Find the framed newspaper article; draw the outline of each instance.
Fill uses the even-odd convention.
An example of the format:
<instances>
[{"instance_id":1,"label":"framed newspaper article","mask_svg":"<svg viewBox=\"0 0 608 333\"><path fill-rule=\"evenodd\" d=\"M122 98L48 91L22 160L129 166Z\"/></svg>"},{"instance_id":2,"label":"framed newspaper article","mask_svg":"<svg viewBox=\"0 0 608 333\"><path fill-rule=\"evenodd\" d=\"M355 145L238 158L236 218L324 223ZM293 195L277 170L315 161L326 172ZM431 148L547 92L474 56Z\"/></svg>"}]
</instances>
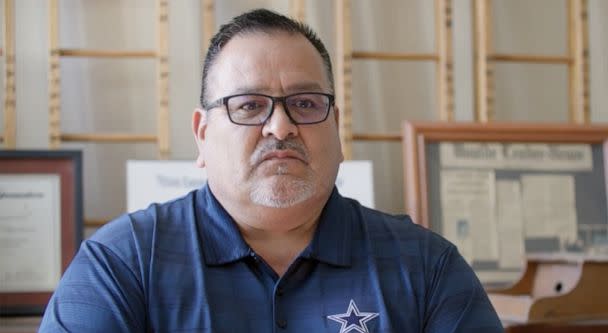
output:
<instances>
[{"instance_id":1,"label":"framed newspaper article","mask_svg":"<svg viewBox=\"0 0 608 333\"><path fill-rule=\"evenodd\" d=\"M486 286L504 285L517 280L523 269L526 255L546 254L583 255L608 257L608 226L606 168L608 126L594 126L535 124L407 123L403 127L405 202L406 211L418 223L435 231L455 244Z\"/></svg>"},{"instance_id":2,"label":"framed newspaper article","mask_svg":"<svg viewBox=\"0 0 608 333\"><path fill-rule=\"evenodd\" d=\"M67 267L80 244L82 228L82 172L81 151L0 151L0 315L42 314L45 307L63 272Z\"/></svg>"}]
</instances>

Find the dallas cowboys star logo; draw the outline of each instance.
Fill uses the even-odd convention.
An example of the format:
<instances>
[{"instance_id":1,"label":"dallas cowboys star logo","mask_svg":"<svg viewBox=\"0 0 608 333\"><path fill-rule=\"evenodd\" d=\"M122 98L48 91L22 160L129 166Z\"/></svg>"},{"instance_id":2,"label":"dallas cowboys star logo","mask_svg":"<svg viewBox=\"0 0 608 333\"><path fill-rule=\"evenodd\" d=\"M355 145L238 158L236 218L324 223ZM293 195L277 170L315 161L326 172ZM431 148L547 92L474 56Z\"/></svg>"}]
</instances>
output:
<instances>
[{"instance_id":1,"label":"dallas cowboys star logo","mask_svg":"<svg viewBox=\"0 0 608 333\"><path fill-rule=\"evenodd\" d=\"M368 312L360 312L355 303L351 298L347 312L346 313L330 315L326 317L341 324L341 327L339 333L348 333L352 331L362 333L370 333L367 327L367 322L371 320L379 315L378 313Z\"/></svg>"}]
</instances>

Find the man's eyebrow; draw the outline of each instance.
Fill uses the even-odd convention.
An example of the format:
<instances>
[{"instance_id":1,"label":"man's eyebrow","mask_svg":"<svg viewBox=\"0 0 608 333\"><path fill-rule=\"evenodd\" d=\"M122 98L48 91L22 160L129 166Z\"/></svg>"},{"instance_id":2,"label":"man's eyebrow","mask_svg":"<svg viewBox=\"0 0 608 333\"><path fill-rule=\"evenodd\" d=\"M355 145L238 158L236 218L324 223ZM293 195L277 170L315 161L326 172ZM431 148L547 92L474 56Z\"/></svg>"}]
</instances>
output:
<instances>
[{"instance_id":1,"label":"man's eyebrow","mask_svg":"<svg viewBox=\"0 0 608 333\"><path fill-rule=\"evenodd\" d=\"M257 86L241 86L232 91L231 95L240 94L254 93L258 93L265 92L269 90L267 87Z\"/></svg>"},{"instance_id":2,"label":"man's eyebrow","mask_svg":"<svg viewBox=\"0 0 608 333\"><path fill-rule=\"evenodd\" d=\"M293 85L288 86L286 90L289 92L308 91L314 92L321 91L323 90L320 84L316 82L306 82L302 83L298 83Z\"/></svg>"},{"instance_id":3,"label":"man's eyebrow","mask_svg":"<svg viewBox=\"0 0 608 333\"><path fill-rule=\"evenodd\" d=\"M287 86L285 90L287 94L301 92L317 92L324 91L322 87L319 83L315 82L303 82ZM240 94L257 93L270 93L271 89L266 86L243 86L235 89L231 94L232 95Z\"/></svg>"}]
</instances>

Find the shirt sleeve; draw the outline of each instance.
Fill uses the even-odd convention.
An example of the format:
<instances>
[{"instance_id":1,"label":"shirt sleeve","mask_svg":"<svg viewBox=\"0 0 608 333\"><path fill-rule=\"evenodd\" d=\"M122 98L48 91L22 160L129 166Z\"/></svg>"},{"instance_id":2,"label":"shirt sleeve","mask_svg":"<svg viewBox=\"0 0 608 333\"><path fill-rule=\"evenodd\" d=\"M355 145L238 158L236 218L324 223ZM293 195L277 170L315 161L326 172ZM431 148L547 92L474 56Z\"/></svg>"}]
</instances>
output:
<instances>
[{"instance_id":1,"label":"shirt sleeve","mask_svg":"<svg viewBox=\"0 0 608 333\"><path fill-rule=\"evenodd\" d=\"M126 264L117 254L108 247L96 241L87 240L82 245L69 267L64 274L46 309L39 332L145 332L146 322L145 300L142 286L133 269Z\"/></svg>"},{"instance_id":2,"label":"shirt sleeve","mask_svg":"<svg viewBox=\"0 0 608 333\"><path fill-rule=\"evenodd\" d=\"M454 246L449 246L441 255L433 273L429 291L424 328L424 333L470 333L481 332L485 333L504 332L502 325L480 282L470 267Z\"/></svg>"}]
</instances>

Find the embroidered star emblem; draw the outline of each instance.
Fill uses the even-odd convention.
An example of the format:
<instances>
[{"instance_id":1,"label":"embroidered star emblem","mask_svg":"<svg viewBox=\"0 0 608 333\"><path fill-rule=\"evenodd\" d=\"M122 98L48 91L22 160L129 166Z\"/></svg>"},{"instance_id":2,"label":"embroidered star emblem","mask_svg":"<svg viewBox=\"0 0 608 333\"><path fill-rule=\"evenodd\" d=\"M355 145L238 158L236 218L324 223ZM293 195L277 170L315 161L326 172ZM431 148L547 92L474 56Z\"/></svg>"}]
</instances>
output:
<instances>
[{"instance_id":1,"label":"embroidered star emblem","mask_svg":"<svg viewBox=\"0 0 608 333\"><path fill-rule=\"evenodd\" d=\"M339 333L346 333L353 332L366 333L370 333L367 327L367 322L373 319L379 315L378 313L368 312L360 312L355 303L352 299L351 299L346 313L331 315L326 317L341 324L341 327Z\"/></svg>"}]
</instances>

